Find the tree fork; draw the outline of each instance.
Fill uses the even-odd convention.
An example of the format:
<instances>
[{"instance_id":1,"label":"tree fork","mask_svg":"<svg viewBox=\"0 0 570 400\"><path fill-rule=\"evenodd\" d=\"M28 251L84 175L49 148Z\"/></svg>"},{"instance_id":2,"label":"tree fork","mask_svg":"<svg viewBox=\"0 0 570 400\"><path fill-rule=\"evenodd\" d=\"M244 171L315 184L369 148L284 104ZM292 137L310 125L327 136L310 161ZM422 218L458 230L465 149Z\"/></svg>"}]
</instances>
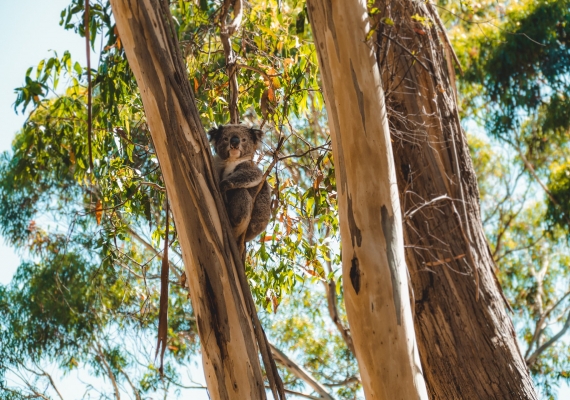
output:
<instances>
[{"instance_id":1,"label":"tree fork","mask_svg":"<svg viewBox=\"0 0 570 400\"><path fill-rule=\"evenodd\" d=\"M129 64L137 80L152 138L168 193L180 244L202 347L203 363L207 383L211 397L220 400L266 399L263 377L257 351L261 353L269 383L275 399L285 399L284 390L271 354L271 350L259 321L240 257L213 171L213 161L204 129L201 124L193 93L188 82L187 72L178 49L178 42L167 2L163 0L111 0L112 9Z\"/></svg>"},{"instance_id":2,"label":"tree fork","mask_svg":"<svg viewBox=\"0 0 570 400\"><path fill-rule=\"evenodd\" d=\"M428 399L416 344L408 288L407 270L405 265L401 215L389 132L381 80L373 49L365 41L369 27L365 0L308 0L307 7L318 56L332 140L337 185L342 251L343 282L346 308L356 357L358 361L365 395L369 399Z\"/></svg>"},{"instance_id":3,"label":"tree fork","mask_svg":"<svg viewBox=\"0 0 570 400\"><path fill-rule=\"evenodd\" d=\"M493 271L494 264L484 233L480 214L478 185L458 113L453 65L453 53L434 7L428 3L405 0L376 0L380 18L388 18L394 23L389 25L377 20L377 59L382 75L392 135L400 196L407 218L405 222L406 258L415 295L415 330L430 397L434 399L537 399L534 388L516 339L515 331L506 311L506 305ZM420 23L416 15L427 18L428 23ZM434 202L439 197L447 200Z\"/></svg>"}]
</instances>

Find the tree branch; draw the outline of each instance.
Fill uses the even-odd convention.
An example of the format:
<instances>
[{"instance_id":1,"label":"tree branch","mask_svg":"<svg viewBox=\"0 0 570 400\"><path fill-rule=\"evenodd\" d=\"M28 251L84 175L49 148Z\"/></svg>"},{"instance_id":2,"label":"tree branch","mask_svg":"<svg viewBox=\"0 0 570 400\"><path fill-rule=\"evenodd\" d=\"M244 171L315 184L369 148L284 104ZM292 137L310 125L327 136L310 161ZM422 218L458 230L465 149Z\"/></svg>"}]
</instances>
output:
<instances>
[{"instance_id":1,"label":"tree branch","mask_svg":"<svg viewBox=\"0 0 570 400\"><path fill-rule=\"evenodd\" d=\"M354 344L349 329L345 327L340 318L337 305L336 284L335 280L331 278L327 282L323 281L324 286L326 291L329 314L331 318L338 330L346 344L349 350L350 350L354 356L355 354ZM332 274L332 268L330 261L326 263L328 276ZM329 259L331 258L329 251Z\"/></svg>"},{"instance_id":2,"label":"tree branch","mask_svg":"<svg viewBox=\"0 0 570 400\"><path fill-rule=\"evenodd\" d=\"M34 374L37 376L42 376L47 377L51 385L61 400L64 400L53 379L50 374L49 374L35 363L36 368L37 368L42 372L38 372L28 367L21 361L17 363L22 367L29 372ZM28 386L28 387L32 387L31 386L26 380L24 380ZM31 390L35 393L35 392L32 388Z\"/></svg>"},{"instance_id":3,"label":"tree branch","mask_svg":"<svg viewBox=\"0 0 570 400\"><path fill-rule=\"evenodd\" d=\"M535 330L532 338L528 345L528 348L525 354L525 359L528 359L533 346L538 340L543 330L542 327L544 322L553 311L570 295L570 292L568 292L563 296L553 305L541 315L535 326Z\"/></svg>"},{"instance_id":4,"label":"tree branch","mask_svg":"<svg viewBox=\"0 0 570 400\"><path fill-rule=\"evenodd\" d=\"M243 16L242 7L242 0L225 0L222 8L221 19L220 36L224 51L226 63L226 70L229 80L229 101L230 123L239 124L238 96L239 88L237 78L237 69L236 67L237 57L231 45L231 37L235 31L239 28ZM229 9L232 4L234 8L234 18L228 24L226 21L229 13Z\"/></svg>"},{"instance_id":5,"label":"tree branch","mask_svg":"<svg viewBox=\"0 0 570 400\"><path fill-rule=\"evenodd\" d=\"M560 331L549 340L542 345L536 350L525 360L528 367L534 364L540 355L557 341L563 336L570 327L570 312L567 316L566 321L564 325Z\"/></svg>"},{"instance_id":6,"label":"tree branch","mask_svg":"<svg viewBox=\"0 0 570 400\"><path fill-rule=\"evenodd\" d=\"M136 400L141 400L140 392L139 391L134 384L133 384L128 375L123 369L120 369L120 371L126 379L128 383L131 387L132 389Z\"/></svg>"},{"instance_id":7,"label":"tree branch","mask_svg":"<svg viewBox=\"0 0 570 400\"><path fill-rule=\"evenodd\" d=\"M302 367L296 363L274 345L270 343L271 350L276 362L280 364L295 376L308 384L316 392L323 398L327 400L335 400L328 392L325 387L321 384L307 371ZM315 397L304 395L297 393L292 393L293 394L301 395L305 397L314 399ZM285 391L291 393L289 390Z\"/></svg>"},{"instance_id":8,"label":"tree branch","mask_svg":"<svg viewBox=\"0 0 570 400\"><path fill-rule=\"evenodd\" d=\"M162 253L157 250L149 243L140 236L137 232L132 229L130 225L125 224L127 227L127 229L133 238L134 238L146 248L154 254L159 258L162 259ZM180 280L181 273L177 270L173 263L169 261L169 265L171 272L175 275L178 280Z\"/></svg>"},{"instance_id":9,"label":"tree branch","mask_svg":"<svg viewBox=\"0 0 570 400\"><path fill-rule=\"evenodd\" d=\"M116 378L109 364L108 364L99 342L95 342L96 346L94 348L101 361L102 364L110 379L114 389L116 400L120 400L120 393Z\"/></svg>"}]
</instances>

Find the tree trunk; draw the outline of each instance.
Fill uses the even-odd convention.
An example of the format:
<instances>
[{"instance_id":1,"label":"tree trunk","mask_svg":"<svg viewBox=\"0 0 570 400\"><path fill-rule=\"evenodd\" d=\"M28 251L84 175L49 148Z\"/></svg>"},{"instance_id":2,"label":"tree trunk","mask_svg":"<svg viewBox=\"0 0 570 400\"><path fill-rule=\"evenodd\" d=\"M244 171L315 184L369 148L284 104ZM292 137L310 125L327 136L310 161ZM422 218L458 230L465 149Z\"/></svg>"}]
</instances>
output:
<instances>
[{"instance_id":1,"label":"tree trunk","mask_svg":"<svg viewBox=\"0 0 570 400\"><path fill-rule=\"evenodd\" d=\"M412 316L408 292L408 282L404 254L401 217L392 152L379 70L371 46L364 42L369 27L365 0L309 0L307 4L317 50L330 126L335 163L341 232L343 277L347 313L365 394L368 399L428 399L415 341Z\"/></svg>"},{"instance_id":2,"label":"tree trunk","mask_svg":"<svg viewBox=\"0 0 570 400\"><path fill-rule=\"evenodd\" d=\"M178 50L178 44L167 1L162 0L111 0L112 7L117 26L130 66L136 77L153 141L161 168L174 216L202 346L203 365L209 392L213 399L266 399L264 381L258 355L258 349L262 356L268 378L276 399L285 398L266 339L258 319L241 260L213 173L211 152L195 104L194 96L188 83L187 73Z\"/></svg>"},{"instance_id":3,"label":"tree trunk","mask_svg":"<svg viewBox=\"0 0 570 400\"><path fill-rule=\"evenodd\" d=\"M517 342L513 326L507 314L505 301L493 271L494 265L484 233L480 216L478 187L465 137L459 119L452 62L454 54L435 9L428 3L406 0L378 0L377 60L382 74L392 135L400 198L403 204L406 257L415 296L415 330L430 397L436 399L536 399L535 391ZM427 22L419 23L416 16L427 17Z\"/></svg>"}]
</instances>

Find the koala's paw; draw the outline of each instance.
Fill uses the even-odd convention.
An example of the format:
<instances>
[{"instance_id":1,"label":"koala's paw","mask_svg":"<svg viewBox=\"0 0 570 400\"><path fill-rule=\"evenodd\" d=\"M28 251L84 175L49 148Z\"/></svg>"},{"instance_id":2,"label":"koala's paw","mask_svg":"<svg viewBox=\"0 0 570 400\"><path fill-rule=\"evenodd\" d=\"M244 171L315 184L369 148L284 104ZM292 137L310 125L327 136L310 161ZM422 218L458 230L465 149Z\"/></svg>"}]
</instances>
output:
<instances>
[{"instance_id":1,"label":"koala's paw","mask_svg":"<svg viewBox=\"0 0 570 400\"><path fill-rule=\"evenodd\" d=\"M227 192L229 190L233 189L233 185L230 181L226 180L222 180L220 183L220 191L223 193Z\"/></svg>"}]
</instances>

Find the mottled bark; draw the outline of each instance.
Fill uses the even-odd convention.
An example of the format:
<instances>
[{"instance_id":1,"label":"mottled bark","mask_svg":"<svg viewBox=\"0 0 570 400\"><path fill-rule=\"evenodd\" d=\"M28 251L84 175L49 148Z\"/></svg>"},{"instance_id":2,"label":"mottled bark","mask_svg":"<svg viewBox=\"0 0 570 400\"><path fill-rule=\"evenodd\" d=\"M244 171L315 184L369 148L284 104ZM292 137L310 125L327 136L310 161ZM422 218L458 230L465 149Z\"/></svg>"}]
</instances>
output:
<instances>
[{"instance_id":1,"label":"mottled bark","mask_svg":"<svg viewBox=\"0 0 570 400\"><path fill-rule=\"evenodd\" d=\"M454 57L434 8L431 4L409 0L376 0L380 11L376 33L377 59L382 75L389 116L400 195L403 210L407 262L415 295L415 329L426 381L431 399L536 399L536 393L517 342L513 326L506 310L507 306L493 271L494 265L484 233L480 216L478 187L464 133L461 128L458 113L453 66ZM420 19L413 15L428 18L422 23Z\"/></svg>"},{"instance_id":2,"label":"mottled bark","mask_svg":"<svg viewBox=\"0 0 570 400\"><path fill-rule=\"evenodd\" d=\"M178 45L167 2L163 0L112 0L111 4L119 33L131 68L137 80L150 130L167 190L175 221L202 347L203 365L210 396L214 399L266 399L264 383L258 352L262 355L268 379L275 398L284 399L284 393L268 344L258 319L241 260L214 176L211 152L196 108L193 94L188 82L187 72L178 50Z\"/></svg>"},{"instance_id":3,"label":"mottled bark","mask_svg":"<svg viewBox=\"0 0 570 400\"><path fill-rule=\"evenodd\" d=\"M344 291L346 308L356 357L358 361L365 395L369 399L428 399L415 341L404 253L401 216L391 144L380 76L373 49L365 41L369 27L365 0L308 0L307 6L318 55L332 141L339 206Z\"/></svg>"}]
</instances>

